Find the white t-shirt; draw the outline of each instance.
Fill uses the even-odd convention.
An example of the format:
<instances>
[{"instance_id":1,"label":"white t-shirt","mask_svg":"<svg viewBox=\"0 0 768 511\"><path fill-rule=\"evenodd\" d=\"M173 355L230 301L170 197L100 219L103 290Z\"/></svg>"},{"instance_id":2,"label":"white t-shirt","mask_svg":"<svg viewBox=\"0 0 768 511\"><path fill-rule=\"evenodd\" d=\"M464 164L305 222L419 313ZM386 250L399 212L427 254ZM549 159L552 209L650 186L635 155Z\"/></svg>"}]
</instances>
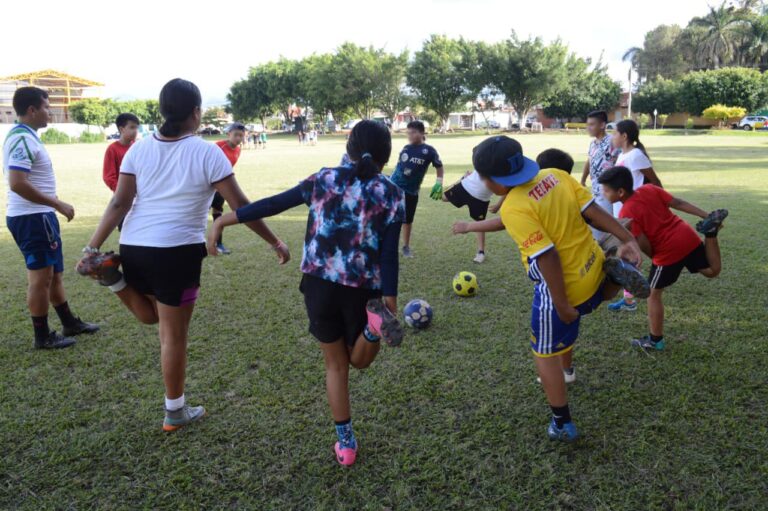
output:
<instances>
[{"instance_id":1,"label":"white t-shirt","mask_svg":"<svg viewBox=\"0 0 768 511\"><path fill-rule=\"evenodd\" d=\"M3 170L8 188L7 195L7 208L6 215L11 217L32 214L52 212L55 210L48 206L29 201L10 190L9 179L10 171L19 171L28 173L28 180L38 191L49 196L56 196L56 182L51 160L43 144L33 129L23 124L19 124L8 133L3 146Z\"/></svg>"},{"instance_id":2,"label":"white t-shirt","mask_svg":"<svg viewBox=\"0 0 768 511\"><path fill-rule=\"evenodd\" d=\"M171 141L160 139L154 135L134 143L123 159L120 170L121 174L131 174L136 176L137 194L132 207L125 219L120 239L120 244L151 247L171 247L204 243L207 217L215 190L213 184L232 175L232 166L220 148L194 135Z\"/></svg>"},{"instance_id":3,"label":"white t-shirt","mask_svg":"<svg viewBox=\"0 0 768 511\"><path fill-rule=\"evenodd\" d=\"M633 181L633 189L637 189L644 184L644 176L641 171L645 169L652 168L652 164L647 156L640 149L634 148L625 153L623 152L617 157L616 166L623 166L629 169L632 175ZM618 217L620 211L622 206L622 202L616 202L613 206L614 216Z\"/></svg>"},{"instance_id":4,"label":"white t-shirt","mask_svg":"<svg viewBox=\"0 0 768 511\"><path fill-rule=\"evenodd\" d=\"M483 202L489 202L493 194L485 185L477 171L474 171L470 174L461 180L461 184L470 195Z\"/></svg>"}]
</instances>

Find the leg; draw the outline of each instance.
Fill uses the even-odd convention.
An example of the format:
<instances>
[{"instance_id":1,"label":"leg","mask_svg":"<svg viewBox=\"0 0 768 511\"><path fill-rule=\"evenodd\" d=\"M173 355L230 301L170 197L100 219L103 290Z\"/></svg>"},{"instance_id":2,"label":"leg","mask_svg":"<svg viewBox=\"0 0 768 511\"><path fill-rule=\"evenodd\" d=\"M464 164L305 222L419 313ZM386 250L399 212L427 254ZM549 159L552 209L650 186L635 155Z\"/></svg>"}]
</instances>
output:
<instances>
[{"instance_id":1,"label":"leg","mask_svg":"<svg viewBox=\"0 0 768 511\"><path fill-rule=\"evenodd\" d=\"M123 303L142 324L157 324L159 320L158 307L156 301L148 296L140 293L128 284L125 288L115 293Z\"/></svg>"},{"instance_id":2,"label":"leg","mask_svg":"<svg viewBox=\"0 0 768 511\"><path fill-rule=\"evenodd\" d=\"M544 389L549 404L553 407L561 407L567 405L567 391L563 373L562 356L558 356L544 357L534 356L536 367Z\"/></svg>"},{"instance_id":3,"label":"leg","mask_svg":"<svg viewBox=\"0 0 768 511\"><path fill-rule=\"evenodd\" d=\"M561 361L561 367L564 369L569 369L573 367L573 353L574 349L571 349L559 357Z\"/></svg>"},{"instance_id":4,"label":"leg","mask_svg":"<svg viewBox=\"0 0 768 511\"><path fill-rule=\"evenodd\" d=\"M650 334L653 336L663 337L663 333L664 311L662 299L663 289L652 289L647 302L648 309L649 325Z\"/></svg>"},{"instance_id":5,"label":"leg","mask_svg":"<svg viewBox=\"0 0 768 511\"><path fill-rule=\"evenodd\" d=\"M603 300L606 301L613 299L621 289L621 285L613 283L610 279L605 279L603 289Z\"/></svg>"},{"instance_id":6,"label":"leg","mask_svg":"<svg viewBox=\"0 0 768 511\"><path fill-rule=\"evenodd\" d=\"M194 304L175 307L158 303L157 306L160 326L159 331L161 346L161 362L166 398L175 399L181 397L184 391L187 349L188 329L194 308Z\"/></svg>"},{"instance_id":7,"label":"leg","mask_svg":"<svg viewBox=\"0 0 768 511\"><path fill-rule=\"evenodd\" d=\"M708 278L715 278L721 273L721 256L718 241L716 237L707 237L704 242L706 255L710 267L699 271L701 274Z\"/></svg>"},{"instance_id":8,"label":"leg","mask_svg":"<svg viewBox=\"0 0 768 511\"><path fill-rule=\"evenodd\" d=\"M59 306L67 301L66 295L63 283L63 273L58 273L54 272L52 278L51 285L49 291L49 295L50 303L55 307Z\"/></svg>"},{"instance_id":9,"label":"leg","mask_svg":"<svg viewBox=\"0 0 768 511\"><path fill-rule=\"evenodd\" d=\"M485 252L485 233L483 232L478 232L477 235L478 252Z\"/></svg>"},{"instance_id":10,"label":"leg","mask_svg":"<svg viewBox=\"0 0 768 511\"><path fill-rule=\"evenodd\" d=\"M28 270L28 278L27 301L28 306L31 316L36 317L46 316L48 314L50 294L54 276L53 266L49 266L45 268L36 270Z\"/></svg>"},{"instance_id":11,"label":"leg","mask_svg":"<svg viewBox=\"0 0 768 511\"><path fill-rule=\"evenodd\" d=\"M329 404L334 421L339 422L350 420L351 415L348 383L349 369L349 352L342 338L332 343L321 343L321 348L323 353L326 371L326 390Z\"/></svg>"},{"instance_id":12,"label":"leg","mask_svg":"<svg viewBox=\"0 0 768 511\"><path fill-rule=\"evenodd\" d=\"M412 228L412 223L407 223L409 224L403 224L402 226L403 240L403 246L409 247L410 245L411 236Z\"/></svg>"},{"instance_id":13,"label":"leg","mask_svg":"<svg viewBox=\"0 0 768 511\"><path fill-rule=\"evenodd\" d=\"M368 368L375 359L380 349L380 342L371 342L367 340L363 334L361 334L353 347L349 356L351 365L358 369L363 369Z\"/></svg>"}]
</instances>

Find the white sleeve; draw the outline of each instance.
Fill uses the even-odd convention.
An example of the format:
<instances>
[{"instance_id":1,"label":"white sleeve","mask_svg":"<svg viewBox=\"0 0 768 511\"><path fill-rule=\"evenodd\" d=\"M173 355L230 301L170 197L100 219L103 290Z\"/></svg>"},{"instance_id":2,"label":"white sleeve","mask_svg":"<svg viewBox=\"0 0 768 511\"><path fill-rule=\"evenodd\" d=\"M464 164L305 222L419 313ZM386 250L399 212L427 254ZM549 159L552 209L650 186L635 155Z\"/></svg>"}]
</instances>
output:
<instances>
[{"instance_id":1,"label":"white sleeve","mask_svg":"<svg viewBox=\"0 0 768 511\"><path fill-rule=\"evenodd\" d=\"M637 150L633 151L631 162L631 166L630 170L635 171L651 168L652 165L649 159L640 149L635 149Z\"/></svg>"},{"instance_id":2,"label":"white sleeve","mask_svg":"<svg viewBox=\"0 0 768 511\"><path fill-rule=\"evenodd\" d=\"M233 174L232 166L222 150L214 144L209 144L209 156L207 159L206 171L208 176L208 180L210 184L214 184L227 178Z\"/></svg>"},{"instance_id":3,"label":"white sleeve","mask_svg":"<svg viewBox=\"0 0 768 511\"><path fill-rule=\"evenodd\" d=\"M6 158L6 165L9 170L14 170L26 172L30 171L35 158L31 151L35 146L31 147L27 139L24 135L20 135L10 139L5 143L9 148Z\"/></svg>"}]
</instances>

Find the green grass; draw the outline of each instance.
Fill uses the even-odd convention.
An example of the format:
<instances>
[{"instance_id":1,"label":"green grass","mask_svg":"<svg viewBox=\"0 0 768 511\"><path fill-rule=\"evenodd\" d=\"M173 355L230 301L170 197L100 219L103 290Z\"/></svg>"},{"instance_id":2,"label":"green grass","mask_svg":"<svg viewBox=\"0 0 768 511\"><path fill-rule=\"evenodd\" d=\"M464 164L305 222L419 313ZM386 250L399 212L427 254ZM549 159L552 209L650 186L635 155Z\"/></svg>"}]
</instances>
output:
<instances>
[{"instance_id":1,"label":"green grass","mask_svg":"<svg viewBox=\"0 0 768 511\"><path fill-rule=\"evenodd\" d=\"M473 266L474 238L449 236L450 224L468 214L422 195L413 245L417 257L401 264L401 303L419 296L434 306L435 322L431 329L408 337L400 350L384 349L371 369L351 375L353 417L362 447L358 464L349 471L337 466L330 451L335 437L325 398L320 350L307 332L298 267L307 211L299 207L268 222L293 248L294 261L279 268L269 250L245 228L233 228L224 235L234 255L205 261L202 294L191 328L187 397L206 406L210 416L200 424L172 435L161 434L162 392L156 328L137 324L110 293L71 271L110 196L99 178L104 145L51 146L62 198L75 204L78 217L63 228L67 269L65 280L74 312L103 326L101 333L81 339L75 348L54 353L32 351L23 262L6 228L0 229L0 308L0 509L435 509L567 509L571 510L764 509L768 493L767 288L768 137L656 137L646 144L665 187L706 209L726 207L732 212L721 239L725 270L717 281L685 274L667 295L667 352L649 355L629 349L628 338L646 332L644 304L637 314L611 315L604 307L585 320L575 356L580 379L570 390L570 402L584 439L572 446L551 443L544 437L549 411L535 375L527 343L531 285L525 277L517 250L504 232L490 237L487 264ZM267 151L245 151L236 170L238 179L251 198L263 197L289 187L324 164L336 164L343 151L343 138L323 139L318 147L299 147L292 138L272 137ZM470 166L471 150L481 137L431 137L453 181ZM580 170L588 141L584 135L523 135L519 137L529 155L554 145L572 152ZM450 279L459 269L477 272L482 292L474 299L461 299L451 294ZM105 246L116 249L114 237Z\"/></svg>"}]
</instances>

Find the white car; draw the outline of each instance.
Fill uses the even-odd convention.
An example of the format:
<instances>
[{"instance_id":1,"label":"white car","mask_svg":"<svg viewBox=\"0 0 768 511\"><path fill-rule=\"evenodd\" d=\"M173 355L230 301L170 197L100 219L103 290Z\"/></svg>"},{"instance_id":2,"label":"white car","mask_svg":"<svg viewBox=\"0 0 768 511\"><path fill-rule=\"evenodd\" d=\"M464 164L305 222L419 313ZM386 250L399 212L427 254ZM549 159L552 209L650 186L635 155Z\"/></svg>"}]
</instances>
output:
<instances>
[{"instance_id":1,"label":"white car","mask_svg":"<svg viewBox=\"0 0 768 511\"><path fill-rule=\"evenodd\" d=\"M738 128L746 131L750 131L754 129L758 129L768 127L768 117L764 116L747 116L742 118L738 124Z\"/></svg>"}]
</instances>

